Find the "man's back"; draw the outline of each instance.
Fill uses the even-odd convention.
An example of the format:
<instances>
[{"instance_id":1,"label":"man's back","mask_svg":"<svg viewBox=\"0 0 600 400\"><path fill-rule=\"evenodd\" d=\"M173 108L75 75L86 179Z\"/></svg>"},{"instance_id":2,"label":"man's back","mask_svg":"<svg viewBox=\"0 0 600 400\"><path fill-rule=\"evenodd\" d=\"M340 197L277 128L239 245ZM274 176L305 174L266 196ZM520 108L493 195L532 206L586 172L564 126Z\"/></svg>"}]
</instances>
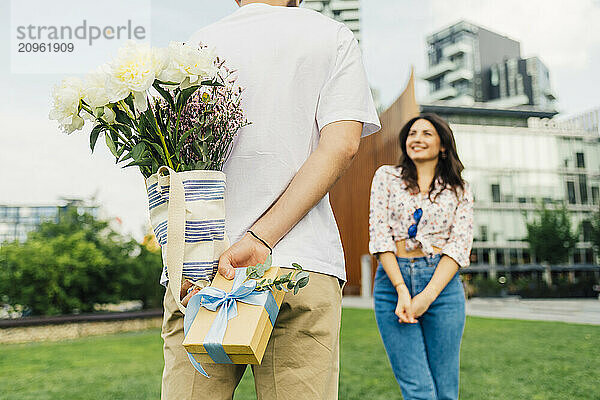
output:
<instances>
[{"instance_id":1,"label":"man's back","mask_svg":"<svg viewBox=\"0 0 600 400\"><path fill-rule=\"evenodd\" d=\"M326 193L348 167L359 148L360 136L372 133L380 127L372 100L357 42L348 28L315 12L284 5L299 4L299 0L263 0L275 5L247 4L230 16L195 33L188 42L214 46L219 57L227 60L227 65L238 70L238 84L245 88L243 107L252 124L241 129L224 169L227 176L226 209L227 233L233 244L219 257L219 273L233 279L235 266L253 265L266 259L273 244L273 264L285 267L296 261L311 272L309 284L296 294L289 293L285 295L261 364L252 367L258 399L292 400L299 396L307 400L337 400L339 367L339 336L342 290L339 279L345 279L343 252L334 217ZM208 399L231 400L246 366L229 364L208 364L204 366L212 379L206 379L193 369L181 344L183 337L183 319L173 296L165 296L165 315L163 327L165 369L163 373L162 399ZM185 301L196 293L196 288L187 294L184 286L181 294ZM235 0L242 4L257 0ZM283 274L293 271L283 267Z\"/></svg>"},{"instance_id":2,"label":"man's back","mask_svg":"<svg viewBox=\"0 0 600 400\"><path fill-rule=\"evenodd\" d=\"M224 168L227 178L226 209L227 213L227 232L232 242L238 241L244 233L282 193L307 158L315 149L319 140L319 131L327 124L344 119L352 119L364 122L363 134L369 134L377 130L378 120L373 106L357 44L348 28L311 10L273 6L261 3L247 4L228 17L197 32L189 39L190 43L202 43L215 48L219 56L227 61L227 65L237 70L238 84L244 88L243 105L247 118L252 124L239 131L230 157ZM285 266L297 262L310 271L319 272L345 279L342 247L328 197L326 196L277 244L273 252L273 264Z\"/></svg>"}]
</instances>

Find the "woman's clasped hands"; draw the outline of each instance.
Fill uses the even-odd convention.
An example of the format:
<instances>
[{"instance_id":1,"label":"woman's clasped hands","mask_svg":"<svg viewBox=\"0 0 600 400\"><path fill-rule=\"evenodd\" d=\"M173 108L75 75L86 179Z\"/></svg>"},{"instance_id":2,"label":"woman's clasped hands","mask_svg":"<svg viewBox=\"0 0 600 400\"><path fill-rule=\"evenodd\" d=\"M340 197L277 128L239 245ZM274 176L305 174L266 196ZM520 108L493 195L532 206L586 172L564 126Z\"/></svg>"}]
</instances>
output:
<instances>
[{"instance_id":1,"label":"woman's clasped hands","mask_svg":"<svg viewBox=\"0 0 600 400\"><path fill-rule=\"evenodd\" d=\"M434 299L428 292L427 290L422 291L412 298L408 289L404 283L396 285L398 296L397 306L395 312L399 319L399 323L418 323L417 319L425 313L433 301Z\"/></svg>"}]
</instances>

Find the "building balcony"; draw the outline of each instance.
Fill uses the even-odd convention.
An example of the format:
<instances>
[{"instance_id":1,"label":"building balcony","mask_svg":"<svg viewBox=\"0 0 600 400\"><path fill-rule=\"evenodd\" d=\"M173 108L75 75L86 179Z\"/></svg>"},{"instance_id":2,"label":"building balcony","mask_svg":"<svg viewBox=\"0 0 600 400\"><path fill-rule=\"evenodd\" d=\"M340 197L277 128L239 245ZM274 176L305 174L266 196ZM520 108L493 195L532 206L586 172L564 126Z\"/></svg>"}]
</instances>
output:
<instances>
[{"instance_id":1,"label":"building balcony","mask_svg":"<svg viewBox=\"0 0 600 400\"><path fill-rule=\"evenodd\" d=\"M309 9L319 12L322 12L324 8L324 6L322 2L318 1L312 1L306 0L304 3L303 7Z\"/></svg>"},{"instance_id":2,"label":"building balcony","mask_svg":"<svg viewBox=\"0 0 600 400\"><path fill-rule=\"evenodd\" d=\"M358 21L344 21L344 23L350 30L354 32L358 32L360 29L360 22Z\"/></svg>"},{"instance_id":3,"label":"building balcony","mask_svg":"<svg viewBox=\"0 0 600 400\"><path fill-rule=\"evenodd\" d=\"M516 107L529 104L529 99L527 95L523 94L509 97L503 97L486 102L490 106L500 108L505 108Z\"/></svg>"},{"instance_id":4,"label":"building balcony","mask_svg":"<svg viewBox=\"0 0 600 400\"><path fill-rule=\"evenodd\" d=\"M360 1L356 0L334 0L329 3L331 10L336 11L352 10L356 10L360 9Z\"/></svg>"},{"instance_id":5,"label":"building balcony","mask_svg":"<svg viewBox=\"0 0 600 400\"><path fill-rule=\"evenodd\" d=\"M428 96L428 101L433 102L440 100L445 100L453 98L457 96L458 92L456 88L449 86L447 86L440 89L430 93Z\"/></svg>"},{"instance_id":6,"label":"building balcony","mask_svg":"<svg viewBox=\"0 0 600 400\"><path fill-rule=\"evenodd\" d=\"M472 80L474 76L473 71L469 70L465 68L460 68L456 70L448 73L445 77L445 81L448 83L452 83L464 80L466 81L470 81Z\"/></svg>"},{"instance_id":7,"label":"building balcony","mask_svg":"<svg viewBox=\"0 0 600 400\"><path fill-rule=\"evenodd\" d=\"M472 51L472 47L467 43L463 42L457 42L459 43L454 43L443 48L442 52L444 57L450 57L454 55L466 53L468 53Z\"/></svg>"},{"instance_id":8,"label":"building balcony","mask_svg":"<svg viewBox=\"0 0 600 400\"><path fill-rule=\"evenodd\" d=\"M360 19L360 14L359 10L347 10L346 11L342 11L339 15L342 20L347 21L359 21Z\"/></svg>"},{"instance_id":9,"label":"building balcony","mask_svg":"<svg viewBox=\"0 0 600 400\"><path fill-rule=\"evenodd\" d=\"M426 72L421 75L421 78L425 80L432 80L444 74L449 71L453 71L456 67L452 61L448 60L444 60L439 63L435 65L430 67Z\"/></svg>"},{"instance_id":10,"label":"building balcony","mask_svg":"<svg viewBox=\"0 0 600 400\"><path fill-rule=\"evenodd\" d=\"M551 101L556 100L556 96L553 91L549 88L546 88L544 91L544 95L547 99Z\"/></svg>"},{"instance_id":11,"label":"building balcony","mask_svg":"<svg viewBox=\"0 0 600 400\"><path fill-rule=\"evenodd\" d=\"M473 105L475 101L472 95L465 93L461 93L459 92L456 97L451 98L448 102L449 105L455 106L468 107Z\"/></svg>"}]
</instances>

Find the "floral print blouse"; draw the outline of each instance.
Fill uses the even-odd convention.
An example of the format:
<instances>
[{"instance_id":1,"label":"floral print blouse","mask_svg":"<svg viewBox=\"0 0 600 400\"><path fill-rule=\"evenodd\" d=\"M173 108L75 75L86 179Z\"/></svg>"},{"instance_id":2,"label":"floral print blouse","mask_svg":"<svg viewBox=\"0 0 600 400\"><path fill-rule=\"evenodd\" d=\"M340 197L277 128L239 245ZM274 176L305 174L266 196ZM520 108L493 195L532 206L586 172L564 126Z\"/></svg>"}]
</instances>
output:
<instances>
[{"instance_id":1,"label":"floral print blouse","mask_svg":"<svg viewBox=\"0 0 600 400\"><path fill-rule=\"evenodd\" d=\"M431 196L432 200L439 193L434 203L429 199L428 194L412 194L401 177L401 167L383 165L377 169L373 178L370 197L369 232L370 233L369 250L371 254L382 252L396 252L396 242L406 238L406 250L411 251L419 248L426 254L430 255L434 253L433 246L442 249L442 253L454 259L460 267L468 267L473 238L473 196L468 184L465 184L465 190L456 195L449 186L442 192L442 182L438 178ZM417 235L413 238L408 238L408 229L414 222L413 212L420 207L423 213L417 227Z\"/></svg>"}]
</instances>

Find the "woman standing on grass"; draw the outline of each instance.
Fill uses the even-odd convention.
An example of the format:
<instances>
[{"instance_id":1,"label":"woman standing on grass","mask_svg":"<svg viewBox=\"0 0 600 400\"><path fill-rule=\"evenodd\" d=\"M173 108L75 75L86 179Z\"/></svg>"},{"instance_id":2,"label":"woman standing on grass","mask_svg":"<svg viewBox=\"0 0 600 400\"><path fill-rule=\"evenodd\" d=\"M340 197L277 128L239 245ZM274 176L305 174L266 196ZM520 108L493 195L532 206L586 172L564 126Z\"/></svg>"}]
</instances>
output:
<instances>
[{"instance_id":1,"label":"woman standing on grass","mask_svg":"<svg viewBox=\"0 0 600 400\"><path fill-rule=\"evenodd\" d=\"M468 266L473 236L473 197L468 185L461 177L463 166L459 159L452 131L446 122L435 114L423 114L410 120L401 130L399 137L402 155L398 166L384 165L377 170L372 181L369 226L370 236L369 249L379 260L374 286L375 313L377 322L392 368L405 400L418 399L458 399L459 385L459 354L465 319L465 296L458 272L458 268Z\"/></svg>"}]
</instances>

